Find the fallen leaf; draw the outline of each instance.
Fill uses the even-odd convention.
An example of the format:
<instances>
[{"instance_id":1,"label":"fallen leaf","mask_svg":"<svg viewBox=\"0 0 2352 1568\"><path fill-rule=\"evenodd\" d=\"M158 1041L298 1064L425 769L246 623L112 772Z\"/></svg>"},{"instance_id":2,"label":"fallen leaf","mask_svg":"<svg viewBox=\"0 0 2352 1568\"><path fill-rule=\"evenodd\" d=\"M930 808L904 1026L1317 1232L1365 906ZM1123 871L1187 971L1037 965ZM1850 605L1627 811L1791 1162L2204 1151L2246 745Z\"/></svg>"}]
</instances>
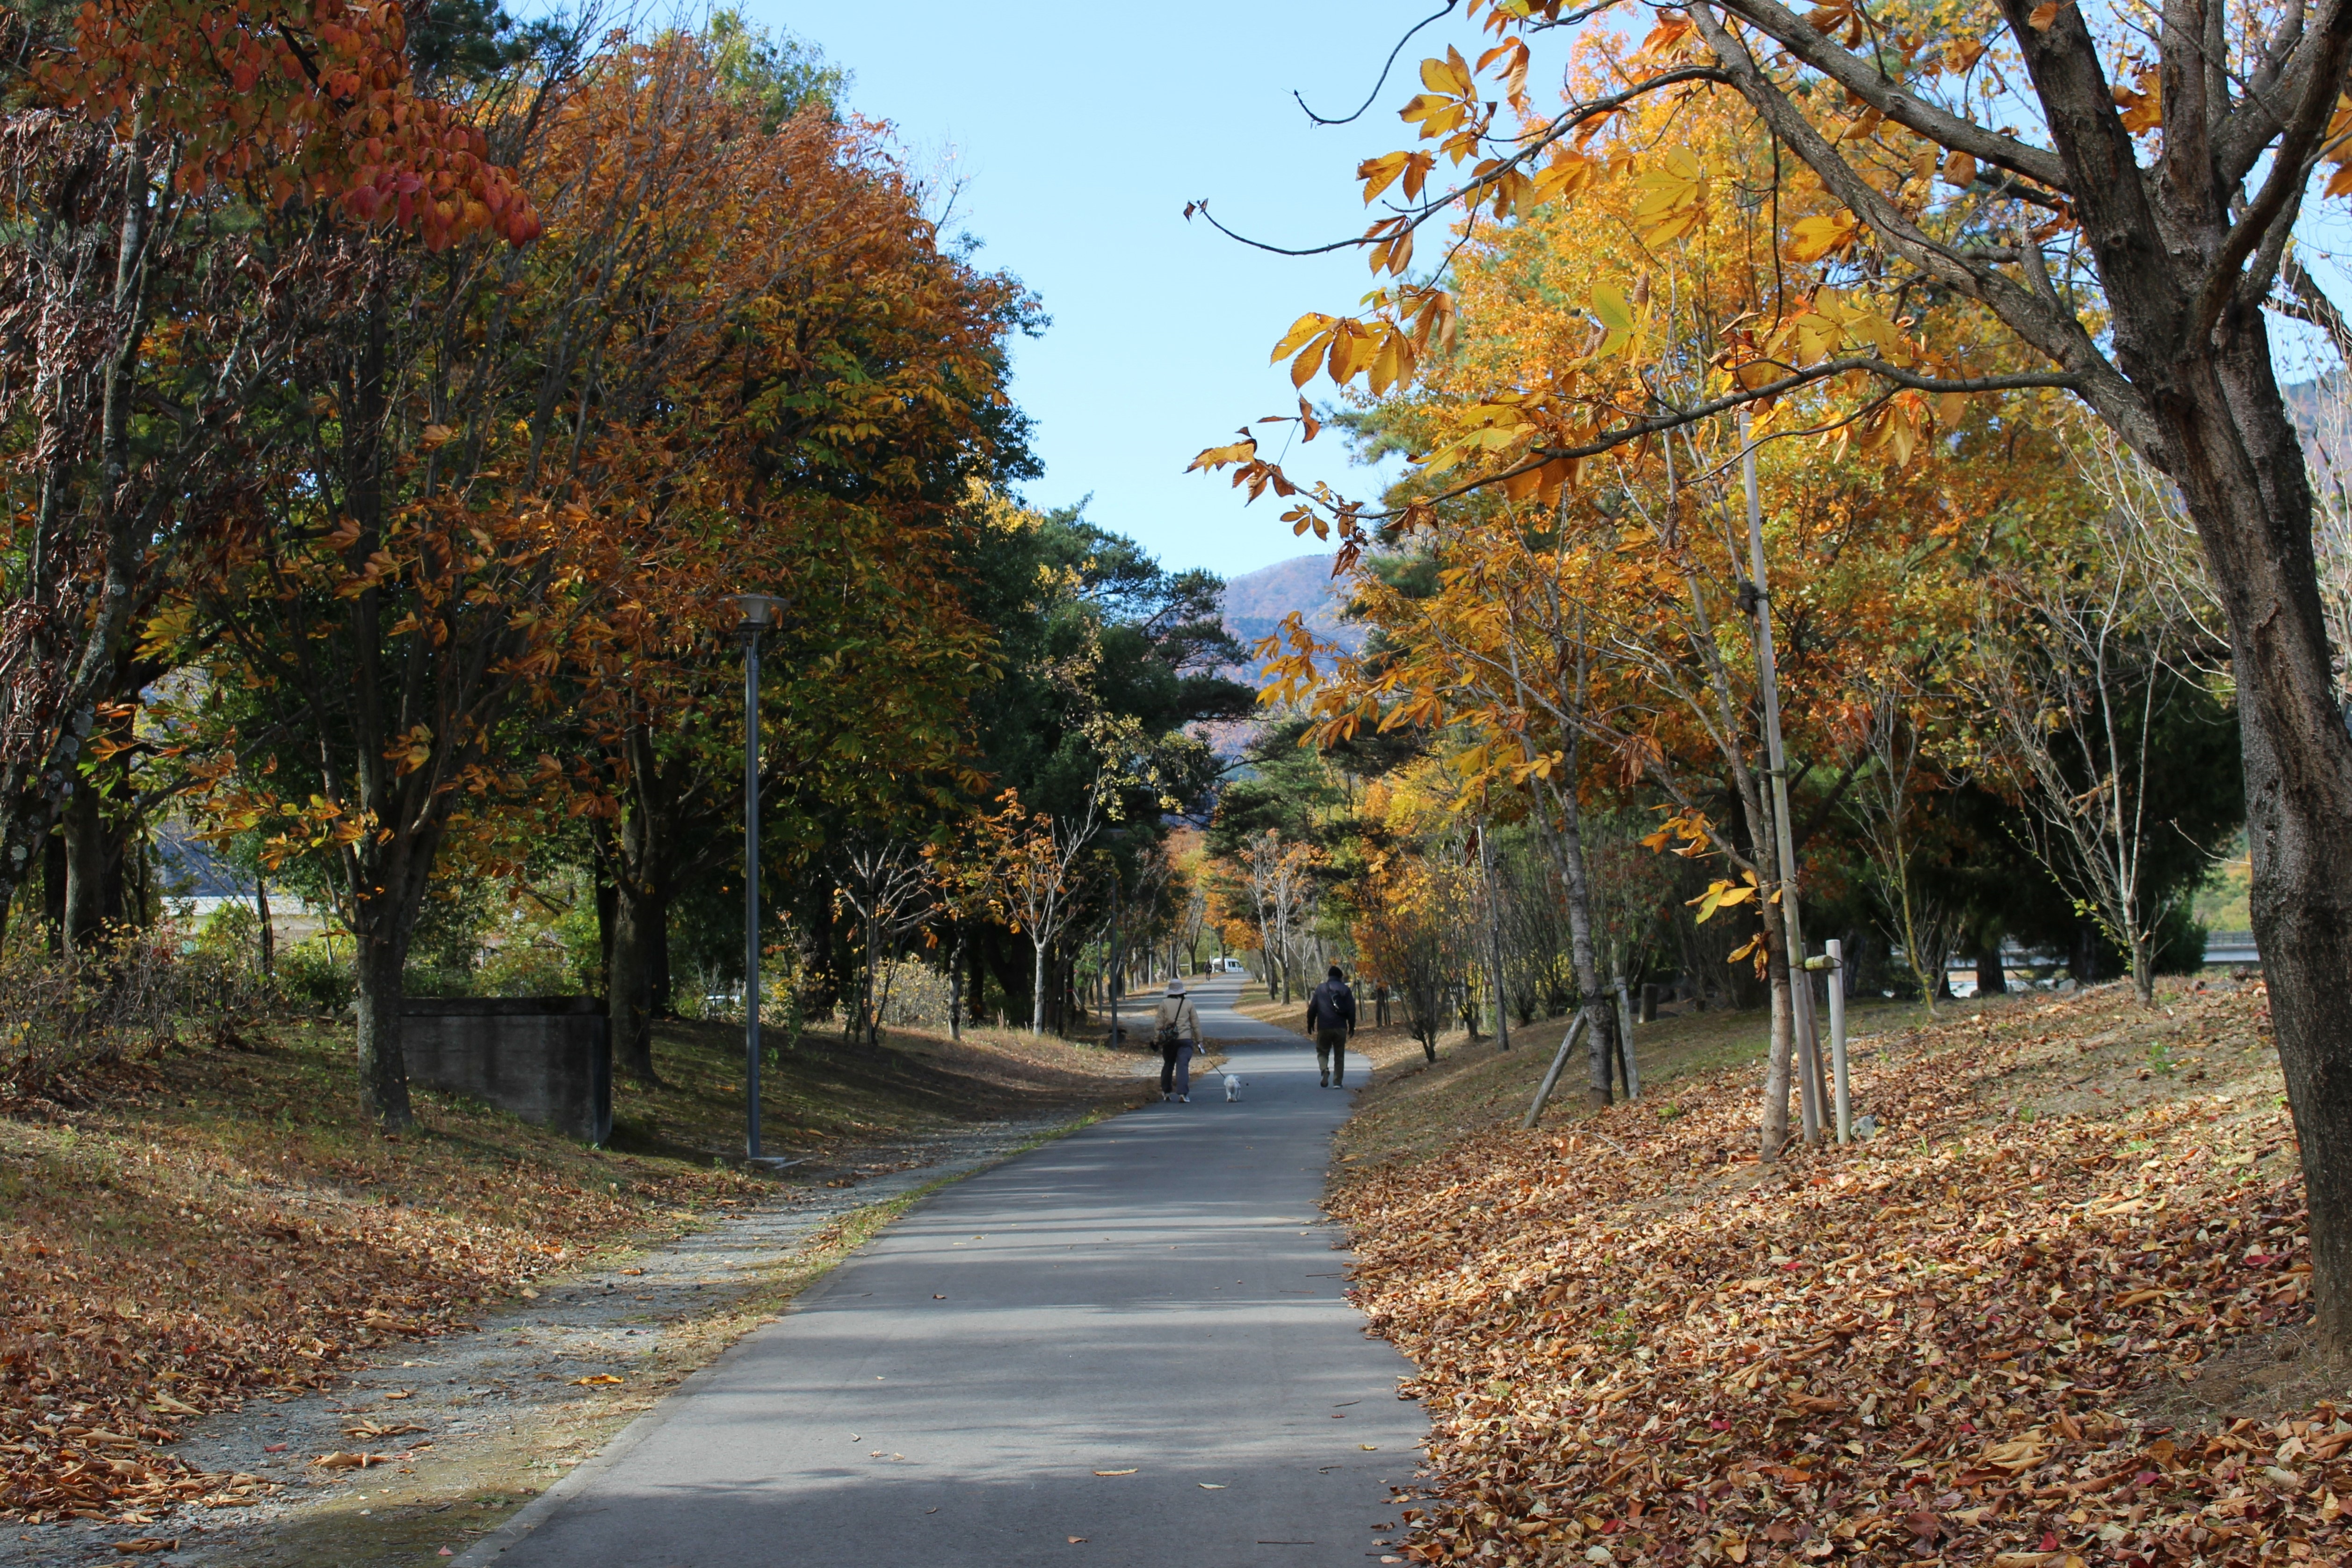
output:
<instances>
[{"instance_id":1,"label":"fallen leaf","mask_svg":"<svg viewBox=\"0 0 2352 1568\"><path fill-rule=\"evenodd\" d=\"M1133 1475L1139 1473L1138 1469L1098 1469L1092 1472L1097 1477L1117 1477Z\"/></svg>"},{"instance_id":2,"label":"fallen leaf","mask_svg":"<svg viewBox=\"0 0 2352 1568\"><path fill-rule=\"evenodd\" d=\"M144 1555L176 1551L180 1545L179 1538L142 1538L135 1540L111 1543L118 1553L128 1555Z\"/></svg>"},{"instance_id":3,"label":"fallen leaf","mask_svg":"<svg viewBox=\"0 0 2352 1568\"><path fill-rule=\"evenodd\" d=\"M1222 1483L1197 1483L1201 1490L1227 1490L1226 1484Z\"/></svg>"},{"instance_id":4,"label":"fallen leaf","mask_svg":"<svg viewBox=\"0 0 2352 1568\"><path fill-rule=\"evenodd\" d=\"M1073 1544L1087 1543L1088 1538L1075 1536L1066 1537L1067 1542Z\"/></svg>"},{"instance_id":5,"label":"fallen leaf","mask_svg":"<svg viewBox=\"0 0 2352 1568\"><path fill-rule=\"evenodd\" d=\"M311 1467L333 1469L360 1469L390 1462L389 1456L373 1453L334 1451L319 1457L309 1462Z\"/></svg>"},{"instance_id":6,"label":"fallen leaf","mask_svg":"<svg viewBox=\"0 0 2352 1568\"><path fill-rule=\"evenodd\" d=\"M619 1376L608 1374L596 1374L572 1379L571 1383L575 1385L601 1385L624 1384L625 1380Z\"/></svg>"}]
</instances>

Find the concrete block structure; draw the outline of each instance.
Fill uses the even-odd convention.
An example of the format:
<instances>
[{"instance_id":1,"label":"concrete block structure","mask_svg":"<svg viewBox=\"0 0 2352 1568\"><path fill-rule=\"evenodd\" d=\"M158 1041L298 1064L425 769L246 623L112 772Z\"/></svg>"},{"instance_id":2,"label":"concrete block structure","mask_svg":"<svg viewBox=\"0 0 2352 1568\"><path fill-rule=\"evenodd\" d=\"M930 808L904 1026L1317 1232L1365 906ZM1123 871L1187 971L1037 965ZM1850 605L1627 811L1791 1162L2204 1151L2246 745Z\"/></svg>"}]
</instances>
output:
<instances>
[{"instance_id":1,"label":"concrete block structure","mask_svg":"<svg viewBox=\"0 0 2352 1568\"><path fill-rule=\"evenodd\" d=\"M612 1069L608 1022L602 999L592 997L412 998L404 1001L404 1053L411 1081L478 1098L525 1119L600 1146L610 1138L612 1127Z\"/></svg>"}]
</instances>

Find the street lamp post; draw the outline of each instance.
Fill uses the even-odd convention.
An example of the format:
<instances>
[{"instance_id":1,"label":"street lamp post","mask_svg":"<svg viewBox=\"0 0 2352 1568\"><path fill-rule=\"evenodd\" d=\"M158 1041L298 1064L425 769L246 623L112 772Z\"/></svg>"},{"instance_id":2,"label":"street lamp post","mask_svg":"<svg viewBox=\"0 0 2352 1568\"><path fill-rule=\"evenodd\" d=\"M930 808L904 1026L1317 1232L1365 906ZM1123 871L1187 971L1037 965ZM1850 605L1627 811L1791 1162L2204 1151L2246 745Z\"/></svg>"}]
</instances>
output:
<instances>
[{"instance_id":1,"label":"street lamp post","mask_svg":"<svg viewBox=\"0 0 2352 1568\"><path fill-rule=\"evenodd\" d=\"M762 632L778 625L785 601L769 594L749 592L734 596L741 616L739 629L745 647L745 841L744 844L745 945L746 1160L758 1161L763 1158L761 1121L760 864L759 806L760 726L759 709L761 641Z\"/></svg>"}]
</instances>

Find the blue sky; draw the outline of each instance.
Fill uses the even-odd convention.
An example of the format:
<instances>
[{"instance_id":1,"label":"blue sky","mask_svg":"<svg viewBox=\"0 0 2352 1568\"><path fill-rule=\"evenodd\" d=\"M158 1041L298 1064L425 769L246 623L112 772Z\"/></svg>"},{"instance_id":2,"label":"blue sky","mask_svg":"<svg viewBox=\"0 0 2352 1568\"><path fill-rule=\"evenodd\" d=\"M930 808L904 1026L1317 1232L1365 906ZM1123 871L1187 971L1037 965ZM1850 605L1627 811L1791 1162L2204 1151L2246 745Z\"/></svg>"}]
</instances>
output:
<instances>
[{"instance_id":1,"label":"blue sky","mask_svg":"<svg viewBox=\"0 0 2352 1568\"><path fill-rule=\"evenodd\" d=\"M1301 311L1349 308L1370 284L1355 255L1294 260L1251 252L1181 214L1186 201L1207 196L1221 221L1269 240L1296 244L1351 235L1366 221L1351 172L1360 159L1409 143L1394 109L1414 91L1422 42L1459 41L1460 27L1441 24L1414 41L1372 110L1353 126L1316 130L1289 98L1296 88L1323 114L1345 113L1361 103L1401 32L1438 7L1425 0L1192 0L1173 5L1113 5L1055 0L899 0L899 4L833 6L743 0L746 20L801 36L855 74L851 107L893 122L918 169L950 156L964 183L956 220L984 245L980 260L1017 273L1040 297L1054 323L1043 338L1017 347L1015 397L1033 417L1045 475L1027 488L1032 502L1055 507L1091 495L1090 517L1137 538L1172 567L1205 566L1229 576L1328 545L1294 538L1269 498L1246 508L1223 479L1182 473L1187 461L1247 420L1296 410L1286 373L1266 362L1273 342ZM1376 476L1349 466L1336 434L1327 434L1290 465L1369 494Z\"/></svg>"}]
</instances>

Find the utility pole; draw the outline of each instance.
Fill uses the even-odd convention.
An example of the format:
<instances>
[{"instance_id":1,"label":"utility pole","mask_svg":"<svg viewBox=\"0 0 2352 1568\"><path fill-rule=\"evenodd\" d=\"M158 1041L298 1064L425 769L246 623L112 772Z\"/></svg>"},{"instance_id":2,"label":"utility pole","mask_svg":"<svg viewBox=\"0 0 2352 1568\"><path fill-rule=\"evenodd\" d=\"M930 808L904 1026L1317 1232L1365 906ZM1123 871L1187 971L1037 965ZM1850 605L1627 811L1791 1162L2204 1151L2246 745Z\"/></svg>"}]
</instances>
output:
<instances>
[{"instance_id":1,"label":"utility pole","mask_svg":"<svg viewBox=\"0 0 2352 1568\"><path fill-rule=\"evenodd\" d=\"M1777 672L1756 463L1748 412L1743 407L1738 414L1750 559L1750 582L1760 691L1766 734L1768 773L1778 851L1780 908L1786 935L1786 957L1801 1076L1803 1136L1808 1143L1818 1141L1823 1129L1823 1107L1811 986L1804 978L1805 952L1797 890L1796 859L1777 686Z\"/></svg>"},{"instance_id":2,"label":"utility pole","mask_svg":"<svg viewBox=\"0 0 2352 1568\"><path fill-rule=\"evenodd\" d=\"M745 944L746 1158L754 1163L762 1159L761 1116L760 860L759 779L761 636L779 621L784 601L767 594L747 593L735 596L741 616L740 630L745 650L745 838L744 841Z\"/></svg>"}]
</instances>

